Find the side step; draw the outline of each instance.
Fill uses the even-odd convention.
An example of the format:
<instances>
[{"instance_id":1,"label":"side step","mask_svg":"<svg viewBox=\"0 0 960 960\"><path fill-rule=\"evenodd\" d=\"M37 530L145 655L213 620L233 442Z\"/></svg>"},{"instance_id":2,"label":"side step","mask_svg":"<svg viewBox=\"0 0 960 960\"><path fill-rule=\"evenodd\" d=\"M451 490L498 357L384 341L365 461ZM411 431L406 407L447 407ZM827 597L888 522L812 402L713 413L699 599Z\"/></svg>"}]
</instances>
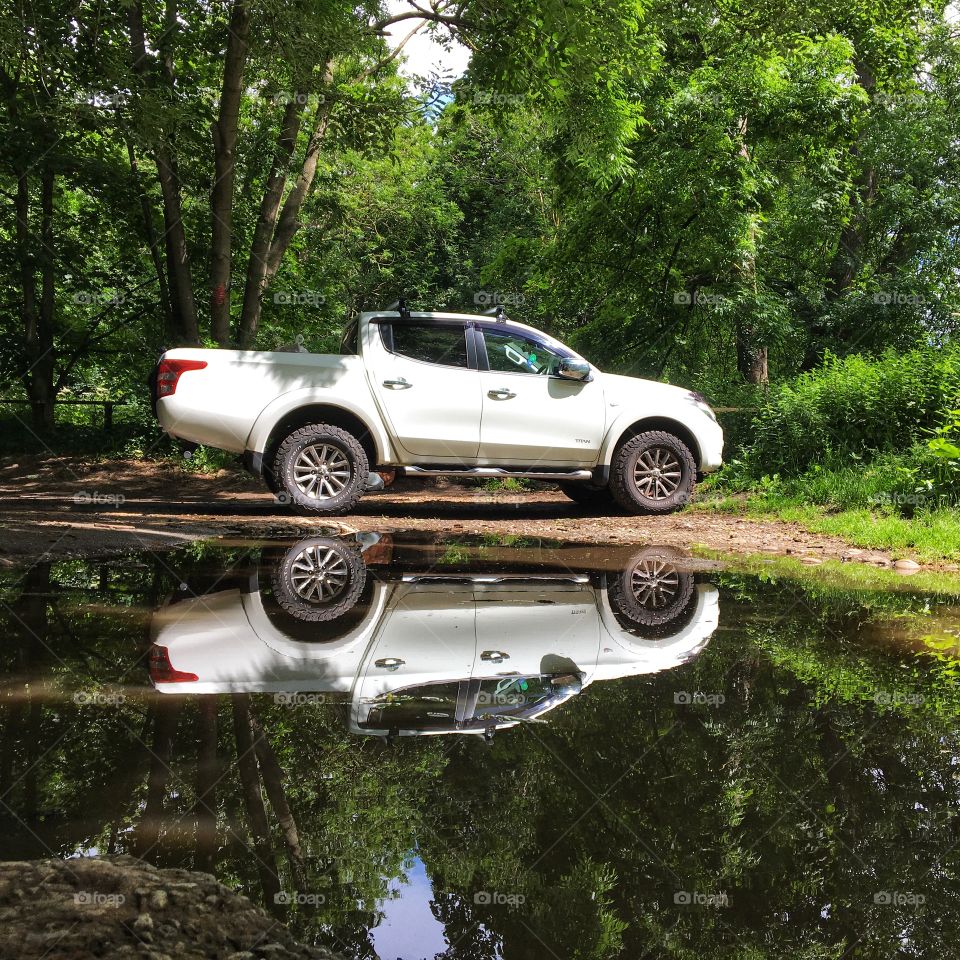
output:
<instances>
[{"instance_id":1,"label":"side step","mask_svg":"<svg viewBox=\"0 0 960 960\"><path fill-rule=\"evenodd\" d=\"M516 470L486 467L462 468L426 468L409 466L402 468L405 475L419 477L429 477L452 476L478 478L513 478L536 479L548 481L592 481L593 471L585 469L558 471Z\"/></svg>"}]
</instances>

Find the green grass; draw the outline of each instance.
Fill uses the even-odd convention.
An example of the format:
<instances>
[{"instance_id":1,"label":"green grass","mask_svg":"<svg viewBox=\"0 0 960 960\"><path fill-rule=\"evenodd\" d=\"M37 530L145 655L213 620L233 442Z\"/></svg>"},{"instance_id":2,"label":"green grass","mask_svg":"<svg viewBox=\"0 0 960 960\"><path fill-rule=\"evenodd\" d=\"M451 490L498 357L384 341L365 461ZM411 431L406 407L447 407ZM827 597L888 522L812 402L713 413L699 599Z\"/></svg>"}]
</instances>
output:
<instances>
[{"instance_id":1,"label":"green grass","mask_svg":"<svg viewBox=\"0 0 960 960\"><path fill-rule=\"evenodd\" d=\"M930 492L914 465L918 455L913 449L904 454L880 454L868 463L847 459L842 465L831 468L814 464L802 476L784 477L776 475L755 479L746 475L742 464L734 462L700 486L694 509L732 513L795 523L813 533L837 536L858 547L889 550L897 557L909 557L924 561L960 559L960 506Z\"/></svg>"},{"instance_id":2,"label":"green grass","mask_svg":"<svg viewBox=\"0 0 960 960\"><path fill-rule=\"evenodd\" d=\"M735 495L712 494L696 502L692 509L732 513L765 519L775 519L795 523L812 533L836 536L857 547L890 550L895 557L909 557L923 562L960 559L960 510L951 506L920 510L910 517L891 512L884 508L871 509L866 507L839 509L835 506L813 503L799 496L761 491L746 491Z\"/></svg>"}]
</instances>

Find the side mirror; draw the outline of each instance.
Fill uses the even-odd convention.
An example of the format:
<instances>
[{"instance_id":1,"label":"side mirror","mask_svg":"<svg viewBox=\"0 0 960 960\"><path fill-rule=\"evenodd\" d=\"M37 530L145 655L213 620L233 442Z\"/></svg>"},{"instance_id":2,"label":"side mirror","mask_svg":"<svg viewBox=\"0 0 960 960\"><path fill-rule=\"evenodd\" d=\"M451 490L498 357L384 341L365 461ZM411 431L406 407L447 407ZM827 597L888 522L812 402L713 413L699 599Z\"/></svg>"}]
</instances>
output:
<instances>
[{"instance_id":1,"label":"side mirror","mask_svg":"<svg viewBox=\"0 0 960 960\"><path fill-rule=\"evenodd\" d=\"M568 358L562 358L557 369L556 376L565 379L577 381L585 381L589 379L591 370L590 364L585 361Z\"/></svg>"}]
</instances>

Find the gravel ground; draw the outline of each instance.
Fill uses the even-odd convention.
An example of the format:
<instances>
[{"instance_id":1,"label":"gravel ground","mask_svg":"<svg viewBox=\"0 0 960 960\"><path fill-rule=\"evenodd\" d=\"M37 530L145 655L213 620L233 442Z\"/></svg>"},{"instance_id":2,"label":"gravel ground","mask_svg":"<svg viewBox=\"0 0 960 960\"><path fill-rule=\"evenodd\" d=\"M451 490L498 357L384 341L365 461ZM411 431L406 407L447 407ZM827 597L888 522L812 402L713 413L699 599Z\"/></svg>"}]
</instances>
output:
<instances>
[{"instance_id":1,"label":"gravel ground","mask_svg":"<svg viewBox=\"0 0 960 960\"><path fill-rule=\"evenodd\" d=\"M106 555L143 549L166 549L194 539L220 536L245 537L305 534L322 530L396 532L407 530L433 532L441 535L492 534L535 537L583 543L668 545L685 549L704 548L738 554L769 554L795 557L813 563L834 558L891 567L895 558L884 551L855 549L838 538L813 534L787 523L689 511L662 517L609 516L583 509L552 487L519 493L495 492L443 482L401 481L382 492L365 496L354 514L341 518L319 519L299 517L278 505L258 481L238 469L195 475L166 462L121 461L97 463L69 457L8 460L0 466L0 514L3 518L0 563L23 563L41 557Z\"/></svg>"}]
</instances>

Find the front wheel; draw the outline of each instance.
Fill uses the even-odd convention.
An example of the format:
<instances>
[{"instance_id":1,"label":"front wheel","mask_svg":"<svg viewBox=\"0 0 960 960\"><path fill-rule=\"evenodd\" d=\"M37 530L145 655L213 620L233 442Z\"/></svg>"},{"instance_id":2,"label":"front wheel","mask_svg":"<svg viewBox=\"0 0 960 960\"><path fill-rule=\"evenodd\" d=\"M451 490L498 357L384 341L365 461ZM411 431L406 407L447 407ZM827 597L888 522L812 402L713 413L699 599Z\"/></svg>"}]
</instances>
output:
<instances>
[{"instance_id":1,"label":"front wheel","mask_svg":"<svg viewBox=\"0 0 960 960\"><path fill-rule=\"evenodd\" d=\"M616 451L611 468L610 491L617 503L630 512L638 514L665 514L679 509L689 501L696 482L696 464L689 447L677 437L664 431L648 431L631 438Z\"/></svg>"},{"instance_id":2,"label":"front wheel","mask_svg":"<svg viewBox=\"0 0 960 960\"><path fill-rule=\"evenodd\" d=\"M341 428L326 424L311 424L293 431L278 447L273 466L273 475L282 497L302 513L335 514L346 513L354 507L365 491L369 472L368 458L363 448L355 437Z\"/></svg>"}]
</instances>

